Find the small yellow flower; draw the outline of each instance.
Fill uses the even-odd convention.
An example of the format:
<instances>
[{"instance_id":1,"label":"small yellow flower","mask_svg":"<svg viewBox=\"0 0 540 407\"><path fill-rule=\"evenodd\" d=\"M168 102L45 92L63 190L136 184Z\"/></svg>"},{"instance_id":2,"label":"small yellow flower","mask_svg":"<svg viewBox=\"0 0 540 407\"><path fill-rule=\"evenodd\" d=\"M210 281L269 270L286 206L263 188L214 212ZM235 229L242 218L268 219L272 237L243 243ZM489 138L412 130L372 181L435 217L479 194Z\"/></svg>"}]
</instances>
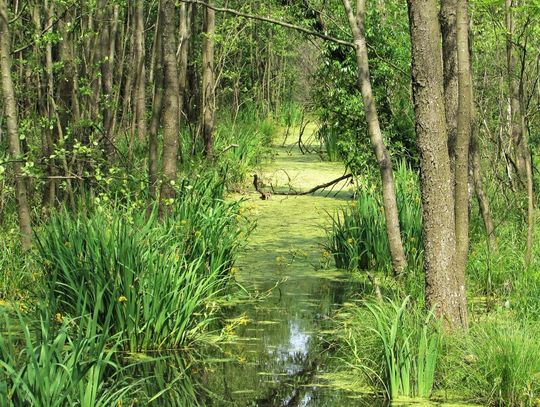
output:
<instances>
[{"instance_id":1,"label":"small yellow flower","mask_svg":"<svg viewBox=\"0 0 540 407\"><path fill-rule=\"evenodd\" d=\"M196 230L194 234L195 234L196 237L200 237L202 234L203 233L199 230Z\"/></svg>"},{"instance_id":2,"label":"small yellow flower","mask_svg":"<svg viewBox=\"0 0 540 407\"><path fill-rule=\"evenodd\" d=\"M414 255L417 251L415 247L414 246L411 250L411 251Z\"/></svg>"},{"instance_id":3,"label":"small yellow flower","mask_svg":"<svg viewBox=\"0 0 540 407\"><path fill-rule=\"evenodd\" d=\"M7 304L7 302L5 300L1 299L0 300L0 306L6 306Z\"/></svg>"},{"instance_id":4,"label":"small yellow flower","mask_svg":"<svg viewBox=\"0 0 540 407\"><path fill-rule=\"evenodd\" d=\"M230 270L230 274L233 275L234 275L238 273L238 268L236 267L232 267Z\"/></svg>"},{"instance_id":5,"label":"small yellow flower","mask_svg":"<svg viewBox=\"0 0 540 407\"><path fill-rule=\"evenodd\" d=\"M239 364L243 365L247 363L247 361L246 357L242 356L239 356L238 359L237 358Z\"/></svg>"},{"instance_id":6,"label":"small yellow flower","mask_svg":"<svg viewBox=\"0 0 540 407\"><path fill-rule=\"evenodd\" d=\"M352 240L354 239L351 238L347 239L347 243L351 245L352 245L354 241Z\"/></svg>"},{"instance_id":7,"label":"small yellow flower","mask_svg":"<svg viewBox=\"0 0 540 407\"><path fill-rule=\"evenodd\" d=\"M283 256L277 256L276 259L275 259L278 264L284 263L285 259Z\"/></svg>"},{"instance_id":8,"label":"small yellow flower","mask_svg":"<svg viewBox=\"0 0 540 407\"><path fill-rule=\"evenodd\" d=\"M64 322L64 319L61 313L56 313L54 318L55 322L59 323L60 324Z\"/></svg>"},{"instance_id":9,"label":"small yellow flower","mask_svg":"<svg viewBox=\"0 0 540 407\"><path fill-rule=\"evenodd\" d=\"M357 202L352 202L351 206L352 208L356 208L357 206Z\"/></svg>"},{"instance_id":10,"label":"small yellow flower","mask_svg":"<svg viewBox=\"0 0 540 407\"><path fill-rule=\"evenodd\" d=\"M331 253L328 251L324 251L323 254L323 256L327 258L331 256Z\"/></svg>"},{"instance_id":11,"label":"small yellow flower","mask_svg":"<svg viewBox=\"0 0 540 407\"><path fill-rule=\"evenodd\" d=\"M180 223L182 224L180 225L185 225L189 222L186 221L188 220L182 219Z\"/></svg>"},{"instance_id":12,"label":"small yellow flower","mask_svg":"<svg viewBox=\"0 0 540 407\"><path fill-rule=\"evenodd\" d=\"M123 303L127 302L127 297L126 297L123 295L119 297L118 300L119 303Z\"/></svg>"}]
</instances>

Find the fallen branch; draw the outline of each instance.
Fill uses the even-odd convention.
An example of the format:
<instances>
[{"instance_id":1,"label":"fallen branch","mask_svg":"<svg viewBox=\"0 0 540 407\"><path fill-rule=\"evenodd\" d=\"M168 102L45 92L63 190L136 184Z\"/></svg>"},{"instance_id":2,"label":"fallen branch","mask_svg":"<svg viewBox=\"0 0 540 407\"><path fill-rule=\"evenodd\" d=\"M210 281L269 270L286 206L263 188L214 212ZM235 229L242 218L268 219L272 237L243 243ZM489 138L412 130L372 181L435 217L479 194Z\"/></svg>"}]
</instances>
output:
<instances>
[{"instance_id":1,"label":"fallen branch","mask_svg":"<svg viewBox=\"0 0 540 407\"><path fill-rule=\"evenodd\" d=\"M314 187L307 191L303 192L283 192L273 191L274 195L295 196L303 196L313 194L319 190L327 188L336 184L342 181L352 178L354 176L351 174L347 174L324 184L319 185Z\"/></svg>"}]
</instances>

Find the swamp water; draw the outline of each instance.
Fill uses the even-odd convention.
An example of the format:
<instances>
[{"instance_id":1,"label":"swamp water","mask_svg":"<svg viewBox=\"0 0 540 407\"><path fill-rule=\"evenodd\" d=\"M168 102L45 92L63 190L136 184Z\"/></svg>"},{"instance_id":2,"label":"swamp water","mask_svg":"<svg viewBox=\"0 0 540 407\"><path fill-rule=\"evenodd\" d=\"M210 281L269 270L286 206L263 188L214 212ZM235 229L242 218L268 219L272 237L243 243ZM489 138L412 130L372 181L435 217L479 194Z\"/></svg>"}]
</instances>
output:
<instances>
[{"instance_id":1,"label":"swamp water","mask_svg":"<svg viewBox=\"0 0 540 407\"><path fill-rule=\"evenodd\" d=\"M346 273L328 267L333 262L322 246L329 215L352 198L352 189L347 180L334 186L332 190L322 190L313 195L301 196L272 195L269 200L262 200L256 192L241 196L245 201L246 214L258 223L237 265L237 281L250 292L265 295L263 300L238 304L230 308L230 315L236 322L231 324L237 339L222 348L205 371L202 385L210 396L201 404L211 406L310 407L385 406L389 404L367 393L352 393L339 389L324 378L336 362L322 339L323 331L329 328L328 320L334 310L355 291ZM304 191L343 176L344 170L341 164L322 161L318 153L302 154L296 145L274 147L275 160L261 169L261 174L267 192L273 186L280 190ZM343 388L355 387L352 378ZM421 405L414 402L394 405Z\"/></svg>"}]
</instances>

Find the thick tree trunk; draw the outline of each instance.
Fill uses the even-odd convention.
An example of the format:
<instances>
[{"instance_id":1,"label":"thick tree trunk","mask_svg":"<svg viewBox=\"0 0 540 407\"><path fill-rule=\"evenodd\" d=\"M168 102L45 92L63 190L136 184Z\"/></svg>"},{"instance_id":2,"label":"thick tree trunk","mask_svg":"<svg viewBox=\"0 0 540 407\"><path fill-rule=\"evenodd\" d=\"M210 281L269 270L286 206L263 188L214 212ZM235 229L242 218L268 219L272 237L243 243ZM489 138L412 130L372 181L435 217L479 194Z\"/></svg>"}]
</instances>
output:
<instances>
[{"instance_id":1,"label":"thick tree trunk","mask_svg":"<svg viewBox=\"0 0 540 407\"><path fill-rule=\"evenodd\" d=\"M413 93L416 121L416 129L421 162L421 178L423 213L423 230L425 254L426 302L428 307L436 307L436 314L442 317L448 329L467 327L467 313L465 292L457 287L456 281L464 281L464 276L456 276L455 255L456 250L455 218L452 182L446 127L441 39L441 34L437 18L438 0L408 0L413 62L412 67Z\"/></svg>"},{"instance_id":2,"label":"thick tree trunk","mask_svg":"<svg viewBox=\"0 0 540 407\"><path fill-rule=\"evenodd\" d=\"M30 211L28 201L27 190L24 178L20 144L17 119L17 107L11 73L11 53L10 49L11 39L9 29L9 22L6 1L0 0L0 60L1 80L5 118L7 126L8 140L10 156L14 161L16 197L19 223L21 233L22 245L24 249L29 249L31 246L32 233Z\"/></svg>"},{"instance_id":3,"label":"thick tree trunk","mask_svg":"<svg viewBox=\"0 0 540 407\"><path fill-rule=\"evenodd\" d=\"M161 19L163 26L162 40L163 44L164 91L163 106L163 144L162 163L163 169L159 209L160 217L168 212L168 208L174 199L175 193L174 183L176 179L177 166L177 162L179 154L179 88L176 55L175 17L176 13L175 4L174 0L161 0Z\"/></svg>"},{"instance_id":4,"label":"thick tree trunk","mask_svg":"<svg viewBox=\"0 0 540 407\"><path fill-rule=\"evenodd\" d=\"M363 100L365 114L368 126L368 131L372 146L378 162L382 181L383 199L386 221L387 232L392 260L393 270L396 275L400 274L406 266L406 261L401 236L396 195L391 158L384 143L375 102L372 91L369 69L367 46L365 36L365 0L358 0L356 17L349 0L342 0L347 14L354 39L358 72L358 81Z\"/></svg>"},{"instance_id":5,"label":"thick tree trunk","mask_svg":"<svg viewBox=\"0 0 540 407\"><path fill-rule=\"evenodd\" d=\"M215 11L205 6L203 13L203 51L202 64L203 68L202 79L202 133L204 145L204 153L207 158L213 160L213 142L214 122L215 100L214 75L214 54L215 42L214 38L215 32Z\"/></svg>"}]
</instances>

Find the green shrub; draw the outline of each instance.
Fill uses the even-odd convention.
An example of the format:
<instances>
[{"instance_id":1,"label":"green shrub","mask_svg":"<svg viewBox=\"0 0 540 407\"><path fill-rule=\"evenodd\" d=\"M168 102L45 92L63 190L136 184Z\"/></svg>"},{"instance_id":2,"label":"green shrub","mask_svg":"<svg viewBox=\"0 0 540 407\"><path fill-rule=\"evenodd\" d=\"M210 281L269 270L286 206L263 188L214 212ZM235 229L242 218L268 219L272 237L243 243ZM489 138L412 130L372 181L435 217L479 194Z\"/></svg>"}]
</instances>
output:
<instances>
[{"instance_id":1,"label":"green shrub","mask_svg":"<svg viewBox=\"0 0 540 407\"><path fill-rule=\"evenodd\" d=\"M386 230L386 224L381 196L375 192L375 186L369 188L360 188L355 202L332 217L330 229L328 233L329 242L326 249L333 254L337 268L367 270L377 270L390 271L392 265ZM395 173L397 199L403 244L410 268L418 268L422 266L423 253L421 223L421 211L420 196L417 175L408 168L406 164L402 163Z\"/></svg>"}]
</instances>

